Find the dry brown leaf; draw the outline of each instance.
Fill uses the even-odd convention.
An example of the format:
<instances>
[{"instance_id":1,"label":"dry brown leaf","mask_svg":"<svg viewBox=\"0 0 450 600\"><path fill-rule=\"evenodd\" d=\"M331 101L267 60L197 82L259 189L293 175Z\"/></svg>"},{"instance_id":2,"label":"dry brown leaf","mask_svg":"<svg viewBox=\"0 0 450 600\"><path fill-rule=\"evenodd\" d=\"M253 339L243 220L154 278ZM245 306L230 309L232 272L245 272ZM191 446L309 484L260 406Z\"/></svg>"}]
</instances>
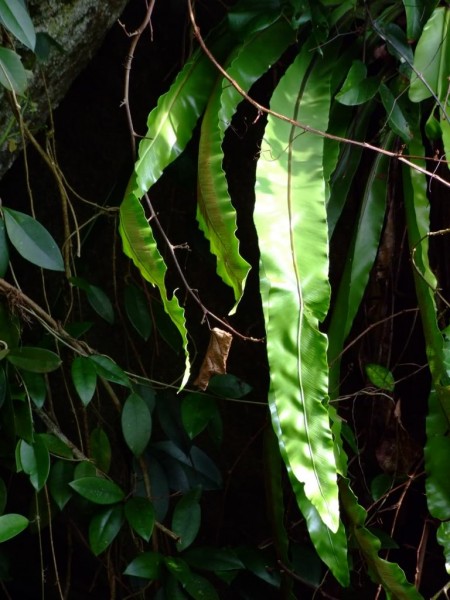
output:
<instances>
[{"instance_id":1,"label":"dry brown leaf","mask_svg":"<svg viewBox=\"0 0 450 600\"><path fill-rule=\"evenodd\" d=\"M210 341L198 376L194 383L198 387L203 390L207 389L211 377L216 374L226 374L227 359L233 338L231 334L218 328L213 328L211 331Z\"/></svg>"}]
</instances>

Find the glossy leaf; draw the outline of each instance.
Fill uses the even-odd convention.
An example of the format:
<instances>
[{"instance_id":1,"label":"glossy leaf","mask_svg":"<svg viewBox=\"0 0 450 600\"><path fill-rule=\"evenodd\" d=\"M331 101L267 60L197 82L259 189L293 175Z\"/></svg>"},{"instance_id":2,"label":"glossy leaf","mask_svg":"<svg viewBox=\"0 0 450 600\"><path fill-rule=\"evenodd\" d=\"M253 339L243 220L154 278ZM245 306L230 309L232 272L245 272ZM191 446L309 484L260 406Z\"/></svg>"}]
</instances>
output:
<instances>
[{"instance_id":1,"label":"glossy leaf","mask_svg":"<svg viewBox=\"0 0 450 600\"><path fill-rule=\"evenodd\" d=\"M272 586L278 588L280 585L279 574L266 553L251 547L245 546L236 549L236 553L238 557L249 571L257 577Z\"/></svg>"},{"instance_id":2,"label":"glossy leaf","mask_svg":"<svg viewBox=\"0 0 450 600\"><path fill-rule=\"evenodd\" d=\"M119 532L123 523L123 510L121 505L108 508L103 510L91 519L89 527L89 543L92 551L96 557L106 550L113 541Z\"/></svg>"},{"instance_id":3,"label":"glossy leaf","mask_svg":"<svg viewBox=\"0 0 450 600\"><path fill-rule=\"evenodd\" d=\"M86 292L86 296L90 305L100 317L104 319L107 323L112 324L114 323L114 310L111 302L108 296L102 289L97 286L90 284Z\"/></svg>"},{"instance_id":4,"label":"glossy leaf","mask_svg":"<svg viewBox=\"0 0 450 600\"><path fill-rule=\"evenodd\" d=\"M384 22L381 20L372 21L372 24L375 30L386 43L386 47L390 54L398 59L402 62L412 66L413 58L413 53L410 45L406 37L404 30L395 23L389 22Z\"/></svg>"},{"instance_id":5,"label":"glossy leaf","mask_svg":"<svg viewBox=\"0 0 450 600\"><path fill-rule=\"evenodd\" d=\"M181 387L185 386L190 374L190 365L187 347L187 332L185 322L184 310L180 305L175 293L170 299L165 284L165 279L167 268L163 258L157 247L155 239L147 221L142 205L135 195L129 194L123 201L120 208L120 232L123 244L124 252L133 262L140 272L144 279L159 289L164 308L179 332L186 358L184 375L182 381Z\"/></svg>"},{"instance_id":6,"label":"glossy leaf","mask_svg":"<svg viewBox=\"0 0 450 600\"><path fill-rule=\"evenodd\" d=\"M127 521L134 531L148 543L152 535L155 522L155 511L152 503L146 498L136 496L128 500L125 505L125 516Z\"/></svg>"},{"instance_id":7,"label":"glossy leaf","mask_svg":"<svg viewBox=\"0 0 450 600\"><path fill-rule=\"evenodd\" d=\"M4 277L9 267L9 252L4 219L0 217L0 277Z\"/></svg>"},{"instance_id":8,"label":"glossy leaf","mask_svg":"<svg viewBox=\"0 0 450 600\"><path fill-rule=\"evenodd\" d=\"M165 469L170 486L175 490L185 492L194 487L200 486L205 490L216 490L221 488L222 484L222 480L221 473L210 457L196 446L192 446L189 453L185 453L171 441L165 441L152 444L152 448L157 451L162 465Z\"/></svg>"},{"instance_id":9,"label":"glossy leaf","mask_svg":"<svg viewBox=\"0 0 450 600\"><path fill-rule=\"evenodd\" d=\"M424 0L403 0L407 23L407 36L409 41L417 41L422 29L423 24L422 22L424 11Z\"/></svg>"},{"instance_id":10,"label":"glossy leaf","mask_svg":"<svg viewBox=\"0 0 450 600\"><path fill-rule=\"evenodd\" d=\"M113 324L114 322L114 310L110 300L106 293L99 287L91 284L88 281L81 277L70 277L70 283L81 289L86 293L86 297L89 303L95 312L108 323Z\"/></svg>"},{"instance_id":11,"label":"glossy leaf","mask_svg":"<svg viewBox=\"0 0 450 600\"><path fill-rule=\"evenodd\" d=\"M395 386L395 382L394 377L391 371L385 367L381 365L370 363L365 366L365 370L368 377L372 384L376 386L377 388L387 390L392 392Z\"/></svg>"},{"instance_id":12,"label":"glossy leaf","mask_svg":"<svg viewBox=\"0 0 450 600\"><path fill-rule=\"evenodd\" d=\"M47 373L58 369L62 362L61 358L53 352L43 348L23 346L24 347L11 349L7 357L8 361L15 366L24 371L29 371L35 373Z\"/></svg>"},{"instance_id":13,"label":"glossy leaf","mask_svg":"<svg viewBox=\"0 0 450 600\"><path fill-rule=\"evenodd\" d=\"M131 561L123 573L126 575L152 580L158 580L161 575L161 566L164 558L157 552L144 552Z\"/></svg>"},{"instance_id":14,"label":"glossy leaf","mask_svg":"<svg viewBox=\"0 0 450 600\"><path fill-rule=\"evenodd\" d=\"M96 389L97 381L97 371L95 363L87 357L79 356L73 360L71 367L71 374L74 387L84 406L87 406L91 401Z\"/></svg>"},{"instance_id":15,"label":"glossy leaf","mask_svg":"<svg viewBox=\"0 0 450 600\"><path fill-rule=\"evenodd\" d=\"M138 457L142 454L149 442L151 436L152 426L152 420L150 412L146 403L138 394L132 393L127 399L122 409L121 422L123 435L128 446L135 456Z\"/></svg>"},{"instance_id":16,"label":"glossy leaf","mask_svg":"<svg viewBox=\"0 0 450 600\"><path fill-rule=\"evenodd\" d=\"M135 286L130 285L125 288L125 310L130 322L136 331L145 341L149 339L152 329L152 320L149 308L149 302L143 291Z\"/></svg>"},{"instance_id":17,"label":"glossy leaf","mask_svg":"<svg viewBox=\"0 0 450 600\"><path fill-rule=\"evenodd\" d=\"M148 120L148 132L139 145L139 151L134 174L131 179L123 202L120 208L120 229L125 254L132 259L144 278L159 289L165 310L177 328L181 336L186 359L185 370L181 385L182 389L189 378L190 368L184 312L174 294L170 299L165 285L166 265L158 249L152 232L140 202L142 197L160 177L164 169L183 151L191 137L198 119L204 109L211 89L217 77L216 69L204 53L198 50L181 71L167 93L161 96L156 107L150 114ZM222 59L230 44L230 37L220 25L210 49L218 60Z\"/></svg>"},{"instance_id":18,"label":"glossy leaf","mask_svg":"<svg viewBox=\"0 0 450 600\"><path fill-rule=\"evenodd\" d=\"M288 476L298 504L301 511L305 518L309 535L316 551L321 560L327 565L334 576L344 588L350 584L350 577L347 553L347 537L345 527L340 519L337 533L333 532L325 525L318 512L313 505L308 499L305 494L303 486L294 475L285 448L280 445L280 453L286 465ZM280 422L277 414L272 411L272 421L275 432L279 439L281 436Z\"/></svg>"},{"instance_id":19,"label":"glossy leaf","mask_svg":"<svg viewBox=\"0 0 450 600\"><path fill-rule=\"evenodd\" d=\"M110 468L112 452L109 439L104 429L98 427L93 429L90 435L90 448L92 457L96 465L102 472L107 473Z\"/></svg>"},{"instance_id":20,"label":"glossy leaf","mask_svg":"<svg viewBox=\"0 0 450 600\"><path fill-rule=\"evenodd\" d=\"M386 184L389 166L389 159L382 154L378 154L375 159L366 181L366 186L363 194L352 241L350 245L335 301L328 332L329 342L328 354L331 367L330 372L330 394L335 397L339 389L340 362L339 357L362 300L378 250L385 215L387 198L387 188ZM395 136L391 133L386 136L383 144L385 148L389 149Z\"/></svg>"},{"instance_id":21,"label":"glossy leaf","mask_svg":"<svg viewBox=\"0 0 450 600\"><path fill-rule=\"evenodd\" d=\"M450 450L448 442L448 424L450 416L450 391L448 381L446 349L448 342L444 338L438 323L438 310L435 299L436 278L430 267L428 255L428 233L430 229L430 208L427 195L427 182L424 175L412 169L404 168L405 208L409 245L414 263L414 280L426 345L426 351L433 389L429 398L426 426L427 439L424 450L425 460L427 504L431 514L446 522L450 517L450 491L446 469ZM418 136L413 139L407 151L416 157L414 162L421 166L425 164L425 151Z\"/></svg>"},{"instance_id":22,"label":"glossy leaf","mask_svg":"<svg viewBox=\"0 0 450 600\"><path fill-rule=\"evenodd\" d=\"M31 404L28 402L19 401L13 403L14 407L14 415L16 435L20 438L31 444L34 440L34 430L33 419L31 409Z\"/></svg>"},{"instance_id":23,"label":"glossy leaf","mask_svg":"<svg viewBox=\"0 0 450 600\"><path fill-rule=\"evenodd\" d=\"M197 50L175 79L168 92L160 96L156 108L152 110L148 118L148 131L140 143L138 157L135 167L136 179L131 181L128 191L134 192L135 197L139 199L145 194L160 177L164 169L183 151L191 137L198 119L203 111L217 76L216 68L201 50ZM216 30L216 34L210 49L218 60L222 60L224 53L228 50L231 39L228 33L219 33L224 30Z\"/></svg>"},{"instance_id":24,"label":"glossy leaf","mask_svg":"<svg viewBox=\"0 0 450 600\"><path fill-rule=\"evenodd\" d=\"M233 550L228 548L208 547L194 547L183 553L183 557L189 565L197 569L201 569L214 572L242 570L246 568L243 561L239 558L238 553Z\"/></svg>"},{"instance_id":25,"label":"glossy leaf","mask_svg":"<svg viewBox=\"0 0 450 600\"><path fill-rule=\"evenodd\" d=\"M127 387L131 385L128 377L125 373L113 360L106 356L102 355L90 355L88 359L94 367L98 376L102 377L108 381Z\"/></svg>"},{"instance_id":26,"label":"glossy leaf","mask_svg":"<svg viewBox=\"0 0 450 600\"><path fill-rule=\"evenodd\" d=\"M437 540L439 544L443 547L445 559L445 567L448 574L450 574L450 524L448 521L440 524L437 531Z\"/></svg>"},{"instance_id":27,"label":"glossy leaf","mask_svg":"<svg viewBox=\"0 0 450 600\"><path fill-rule=\"evenodd\" d=\"M228 397L235 399L243 398L244 397L251 392L252 388L249 384L240 379L234 375L230 374L226 374L222 375L215 375L210 379L208 387L208 392L224 398Z\"/></svg>"},{"instance_id":28,"label":"glossy leaf","mask_svg":"<svg viewBox=\"0 0 450 600\"><path fill-rule=\"evenodd\" d=\"M73 479L79 479L87 477L96 477L97 471L96 467L92 462L88 461L80 461L76 466L74 470L74 475Z\"/></svg>"},{"instance_id":29,"label":"glossy leaf","mask_svg":"<svg viewBox=\"0 0 450 600\"><path fill-rule=\"evenodd\" d=\"M118 485L111 481L97 477L88 476L76 479L69 484L71 488L85 498L96 504L106 505L110 504L114 504L124 499L124 493Z\"/></svg>"},{"instance_id":30,"label":"glossy leaf","mask_svg":"<svg viewBox=\"0 0 450 600\"><path fill-rule=\"evenodd\" d=\"M16 536L22 532L28 526L29 522L27 518L19 514L10 513L5 515L0 516L0 543L4 542Z\"/></svg>"},{"instance_id":31,"label":"glossy leaf","mask_svg":"<svg viewBox=\"0 0 450 600\"><path fill-rule=\"evenodd\" d=\"M336 96L336 100L342 104L349 106L353 106L362 104L374 97L378 90L379 83L376 79L367 77L367 69L365 64L359 60L355 60L352 65L344 82L340 91Z\"/></svg>"},{"instance_id":32,"label":"glossy leaf","mask_svg":"<svg viewBox=\"0 0 450 600\"><path fill-rule=\"evenodd\" d=\"M409 124L402 110L397 98L395 98L390 89L384 84L380 84L379 91L382 102L386 112L389 125L394 132L398 135L407 143L412 139L412 133Z\"/></svg>"},{"instance_id":33,"label":"glossy leaf","mask_svg":"<svg viewBox=\"0 0 450 600\"><path fill-rule=\"evenodd\" d=\"M167 474L161 464L152 453L147 464L153 496L152 500L155 511L156 519L161 522L165 519L169 508L170 491Z\"/></svg>"},{"instance_id":34,"label":"glossy leaf","mask_svg":"<svg viewBox=\"0 0 450 600\"><path fill-rule=\"evenodd\" d=\"M179 558L165 557L165 563L168 570L176 577L183 587L194 600L219 600L219 596L210 582L202 576L192 572L185 561Z\"/></svg>"},{"instance_id":35,"label":"glossy leaf","mask_svg":"<svg viewBox=\"0 0 450 600\"><path fill-rule=\"evenodd\" d=\"M21 371L21 377L27 392L27 393L37 408L42 408L45 402L47 392L45 380L42 374L38 373L34 373L30 371Z\"/></svg>"},{"instance_id":36,"label":"glossy leaf","mask_svg":"<svg viewBox=\"0 0 450 600\"><path fill-rule=\"evenodd\" d=\"M189 547L197 537L201 523L201 510L199 500L201 492L198 490L192 490L183 496L177 503L175 507L172 519L172 531L177 534L180 538L176 545L178 552L182 551Z\"/></svg>"},{"instance_id":37,"label":"glossy leaf","mask_svg":"<svg viewBox=\"0 0 450 600\"><path fill-rule=\"evenodd\" d=\"M190 393L183 398L181 406L181 415L184 427L191 440L198 435L207 427L217 410L214 400L204 394L194 393Z\"/></svg>"},{"instance_id":38,"label":"glossy leaf","mask_svg":"<svg viewBox=\"0 0 450 600\"><path fill-rule=\"evenodd\" d=\"M439 398L436 392L432 391L429 398L428 405L429 410L426 421L427 442L424 449L425 464L425 468L427 476L426 481L426 495L428 508L432 516L443 521L447 521L450 516L450 479L448 475L448 458L450 455L450 439L448 436L448 421L440 403Z\"/></svg>"},{"instance_id":39,"label":"glossy leaf","mask_svg":"<svg viewBox=\"0 0 450 600\"><path fill-rule=\"evenodd\" d=\"M257 169L255 220L261 255L260 264L260 286L266 327L268 356L271 375L271 411L279 420L279 444L284 450L294 477L304 484L305 493L327 526L335 533L339 525L339 510L335 463L328 411L324 401L327 396L327 339L318 327L327 313L330 293L328 281L328 242L325 207L325 186L323 176L323 138L307 132L301 133L291 124L269 117ZM306 45L279 83L271 101L271 108L295 119L301 114L301 120L322 131L327 129L330 100L330 61L318 59Z\"/></svg>"},{"instance_id":40,"label":"glossy leaf","mask_svg":"<svg viewBox=\"0 0 450 600\"><path fill-rule=\"evenodd\" d=\"M33 51L36 43L36 35L33 24L27 11L25 3L15 0L0 0L0 23L7 29L23 44Z\"/></svg>"},{"instance_id":41,"label":"glossy leaf","mask_svg":"<svg viewBox=\"0 0 450 600\"><path fill-rule=\"evenodd\" d=\"M409 90L409 98L414 102L419 102L433 96L443 102L448 96L448 79L450 71L450 11L443 6L435 9L432 15L425 25L415 50L413 66L414 72L411 77L411 82Z\"/></svg>"},{"instance_id":42,"label":"glossy leaf","mask_svg":"<svg viewBox=\"0 0 450 600\"><path fill-rule=\"evenodd\" d=\"M58 271L64 271L64 266L61 253L55 241L46 229L35 219L27 214L3 207L3 211L8 237L11 243L22 257L33 264L46 269Z\"/></svg>"},{"instance_id":43,"label":"glossy leaf","mask_svg":"<svg viewBox=\"0 0 450 600\"><path fill-rule=\"evenodd\" d=\"M27 72L24 67L18 54L12 50L0 46L0 84L4 86L7 90L11 91L20 96L24 96L28 84L27 77ZM11 240L14 246L14 242Z\"/></svg>"},{"instance_id":44,"label":"glossy leaf","mask_svg":"<svg viewBox=\"0 0 450 600\"><path fill-rule=\"evenodd\" d=\"M73 459L73 453L71 449L67 444L54 434L47 433L39 434L39 436L42 440L46 446L50 454L56 456L68 459Z\"/></svg>"},{"instance_id":45,"label":"glossy leaf","mask_svg":"<svg viewBox=\"0 0 450 600\"><path fill-rule=\"evenodd\" d=\"M235 236L236 226L236 217L228 191L227 183L222 165L223 157L222 145L225 133L242 97L228 81L219 77L210 97L202 122L199 147L198 192L197 217L200 227L209 241L211 251L217 258L217 274L233 289L236 304L241 298L250 266L240 255L238 241ZM294 39L294 31L283 18L273 24L273 17L268 11L266 27L258 21L255 33L248 31L244 43L236 49L229 59L228 74L246 91L275 62L286 48Z\"/></svg>"},{"instance_id":46,"label":"glossy leaf","mask_svg":"<svg viewBox=\"0 0 450 600\"><path fill-rule=\"evenodd\" d=\"M164 595L160 597L166 600L168 599L173 600L187 600L188 596L183 592L180 584L176 578L171 574L169 573L165 579L164 587L162 591ZM155 600L160 600L159 598L155 598Z\"/></svg>"},{"instance_id":47,"label":"glossy leaf","mask_svg":"<svg viewBox=\"0 0 450 600\"><path fill-rule=\"evenodd\" d=\"M30 481L34 488L38 491L42 489L46 482L50 471L50 461L49 452L45 443L39 435L36 435L34 443L30 444L22 440L19 443L19 449L21 465L24 472L30 477Z\"/></svg>"},{"instance_id":48,"label":"glossy leaf","mask_svg":"<svg viewBox=\"0 0 450 600\"><path fill-rule=\"evenodd\" d=\"M327 202L327 216L329 236L331 239L348 198L349 192L360 162L362 154L361 147L350 144L343 144L341 150L337 166L331 177L329 185L330 189L329 198ZM359 108L346 133L345 137L360 141L364 141L372 112L372 103L368 102ZM333 110L330 114L331 119L333 116ZM327 143L324 148L327 150Z\"/></svg>"},{"instance_id":49,"label":"glossy leaf","mask_svg":"<svg viewBox=\"0 0 450 600\"><path fill-rule=\"evenodd\" d=\"M50 494L52 498L61 511L73 495L72 489L70 488L69 483L74 479L74 467L72 463L67 461L59 460L53 464L50 473L48 483Z\"/></svg>"}]
</instances>

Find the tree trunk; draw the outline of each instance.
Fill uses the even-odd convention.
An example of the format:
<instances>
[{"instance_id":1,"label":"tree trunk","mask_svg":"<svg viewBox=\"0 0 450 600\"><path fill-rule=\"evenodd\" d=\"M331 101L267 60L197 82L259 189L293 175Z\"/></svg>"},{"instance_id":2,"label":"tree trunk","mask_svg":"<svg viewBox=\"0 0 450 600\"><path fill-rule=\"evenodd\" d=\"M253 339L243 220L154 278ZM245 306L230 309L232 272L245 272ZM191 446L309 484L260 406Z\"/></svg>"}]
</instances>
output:
<instances>
[{"instance_id":1,"label":"tree trunk","mask_svg":"<svg viewBox=\"0 0 450 600\"><path fill-rule=\"evenodd\" d=\"M106 1L90 0L30 0L29 11L37 32L47 33L57 44L51 45L49 56L45 64L37 65L33 68L30 82L25 98L18 98L24 120L28 126L34 130L43 126L49 115L49 107L55 108L63 98L74 80L86 66L100 46L108 30L122 13L129 0L110 0ZM2 142L0 146L0 179L11 166L22 147L22 143L20 133L4 91L0 91L0 138Z\"/></svg>"}]
</instances>

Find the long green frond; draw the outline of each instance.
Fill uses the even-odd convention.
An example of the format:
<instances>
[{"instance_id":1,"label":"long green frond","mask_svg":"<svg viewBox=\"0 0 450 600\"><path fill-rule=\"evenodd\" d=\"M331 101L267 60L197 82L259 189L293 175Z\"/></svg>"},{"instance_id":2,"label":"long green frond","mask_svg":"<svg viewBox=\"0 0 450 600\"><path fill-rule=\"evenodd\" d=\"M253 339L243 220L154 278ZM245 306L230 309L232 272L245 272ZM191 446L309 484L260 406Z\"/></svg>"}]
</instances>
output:
<instances>
[{"instance_id":1,"label":"long green frond","mask_svg":"<svg viewBox=\"0 0 450 600\"><path fill-rule=\"evenodd\" d=\"M326 401L328 391L327 338L319 329L319 323L326 315L329 303L328 264L328 245L325 206L325 185L323 177L323 138L303 132L288 123L269 117L257 169L255 220L261 254L260 269L260 283L267 337L267 346L271 377L271 405L280 423L279 444L283 446L293 474L298 481L304 484L304 492L330 530L336 532L339 526L339 505L333 444ZM330 101L330 68L326 58L320 60L306 45L281 80L271 100L271 107L276 111L303 121L320 130L327 130Z\"/></svg>"},{"instance_id":2,"label":"long green frond","mask_svg":"<svg viewBox=\"0 0 450 600\"><path fill-rule=\"evenodd\" d=\"M389 166L389 157L380 153L375 157L371 170L368 175L365 190L362 198L358 217L354 227L354 235L346 258L344 270L334 304L333 311L328 332L329 342L329 348L328 353L330 365L330 396L337 396L340 374L339 368L340 362L339 357L351 328L364 294L377 253L384 220L388 190L387 186ZM388 133L382 144L383 148L390 149L395 137L393 133Z\"/></svg>"},{"instance_id":3,"label":"long green frond","mask_svg":"<svg viewBox=\"0 0 450 600\"><path fill-rule=\"evenodd\" d=\"M180 305L176 296L169 297L165 282L167 267L158 249L151 229L148 224L142 204L135 195L130 192L123 201L120 208L120 222L119 229L123 244L124 253L131 259L142 275L147 281L159 289L165 310L177 328L181 336L186 358L184 375L182 380L181 387L185 385L189 377L190 371L189 355L187 349L187 333L185 321L184 310Z\"/></svg>"},{"instance_id":4,"label":"long green frond","mask_svg":"<svg viewBox=\"0 0 450 600\"><path fill-rule=\"evenodd\" d=\"M235 235L237 226L235 209L232 204L224 171L222 165L223 157L222 145L224 136L238 105L242 101L242 97L226 79L221 77L217 81L215 88L210 98L202 123L199 148L198 189L198 204L197 217L200 227L209 241L211 252L217 257L217 272L224 282L233 289L236 303L240 301L250 266L240 255L238 241ZM253 83L258 80L294 39L294 32L284 19L273 22L272 16L264 29L258 21L258 31L252 35L248 34L243 45L238 47L232 54L229 61L228 74L247 92Z\"/></svg>"},{"instance_id":5,"label":"long green frond","mask_svg":"<svg viewBox=\"0 0 450 600\"><path fill-rule=\"evenodd\" d=\"M413 585L407 581L405 574L398 564L388 562L378 556L381 546L380 540L365 527L367 513L364 508L359 505L355 496L350 488L347 480L342 479L340 483L341 499L344 509L349 520L349 530L363 557L368 567L369 573L373 581L382 585L388 599L397 600L423 600L422 596Z\"/></svg>"}]
</instances>

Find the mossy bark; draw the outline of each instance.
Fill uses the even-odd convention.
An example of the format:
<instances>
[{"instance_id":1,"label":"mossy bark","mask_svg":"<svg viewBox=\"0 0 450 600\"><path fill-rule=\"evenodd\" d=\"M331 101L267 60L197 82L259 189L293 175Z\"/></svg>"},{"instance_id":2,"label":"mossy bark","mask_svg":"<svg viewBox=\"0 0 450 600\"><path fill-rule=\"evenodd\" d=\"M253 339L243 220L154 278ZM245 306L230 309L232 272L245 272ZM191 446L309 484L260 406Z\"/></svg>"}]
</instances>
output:
<instances>
[{"instance_id":1,"label":"mossy bark","mask_svg":"<svg viewBox=\"0 0 450 600\"><path fill-rule=\"evenodd\" d=\"M128 0L30 0L28 6L36 31L48 34L57 44L51 45L48 58L45 63L34 65L26 97L19 100L23 117L28 126L34 130L41 128L46 123L51 108L55 108L63 98L74 80L96 53L110 27L114 24L126 6ZM4 92L0 90L0 138L2 142L0 146L0 179L9 168L22 148L22 142L18 126L14 121L12 110ZM25 64L27 60L26 54L23 58Z\"/></svg>"}]
</instances>

